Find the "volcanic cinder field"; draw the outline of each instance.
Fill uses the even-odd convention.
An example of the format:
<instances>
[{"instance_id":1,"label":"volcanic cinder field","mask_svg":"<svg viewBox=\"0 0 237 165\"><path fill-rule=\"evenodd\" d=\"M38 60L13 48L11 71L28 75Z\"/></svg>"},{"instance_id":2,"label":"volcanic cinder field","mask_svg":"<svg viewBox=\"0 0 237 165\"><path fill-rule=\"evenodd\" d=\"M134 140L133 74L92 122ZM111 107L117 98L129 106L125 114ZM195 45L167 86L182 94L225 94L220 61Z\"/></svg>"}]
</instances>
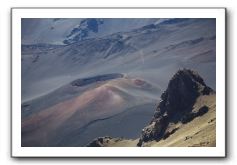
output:
<instances>
[{"instance_id":1,"label":"volcanic cinder field","mask_svg":"<svg viewBox=\"0 0 237 165\"><path fill-rule=\"evenodd\" d=\"M189 68L197 71L202 77L207 85L215 90L216 86L216 19L139 19L115 19L109 18L71 19L35 19L27 18L22 20L22 55L21 59L22 99L22 146L28 147L45 146L85 146L95 138L103 136L122 137L128 139L137 139L140 135L142 130L150 121L153 116L161 95L166 88L171 77L181 68ZM156 144L149 143L150 146L165 146L164 141ZM187 126L179 131L180 137L185 128L192 128ZM171 146L175 143L168 142ZM182 146L180 141L176 143Z\"/></svg>"}]
</instances>

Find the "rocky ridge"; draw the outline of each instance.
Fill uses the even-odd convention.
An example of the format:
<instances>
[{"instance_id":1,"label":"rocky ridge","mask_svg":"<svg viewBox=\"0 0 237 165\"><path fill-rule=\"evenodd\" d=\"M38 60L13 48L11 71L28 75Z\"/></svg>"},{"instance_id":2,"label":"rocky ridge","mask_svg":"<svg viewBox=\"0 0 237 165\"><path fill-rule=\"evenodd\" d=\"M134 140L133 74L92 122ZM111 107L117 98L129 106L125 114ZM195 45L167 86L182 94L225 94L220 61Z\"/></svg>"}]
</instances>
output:
<instances>
[{"instance_id":1,"label":"rocky ridge","mask_svg":"<svg viewBox=\"0 0 237 165\"><path fill-rule=\"evenodd\" d=\"M201 116L205 114L209 111L209 107L204 104L198 108L194 108L196 102L199 98L207 96L215 95L215 91L206 85L204 81L198 73L194 71L187 69L182 69L177 72L171 79L168 84L168 86L161 96L161 99L159 103L152 119L148 126L147 126L142 130L141 135L139 139L137 139L137 146L147 146L143 144L153 141L159 142L158 141L166 139L173 134L179 129L181 125L184 125L190 122L196 118ZM114 142L126 140L121 138L114 138L106 136L95 139L89 144L86 146L94 147L98 147L109 146L113 140Z\"/></svg>"},{"instance_id":2,"label":"rocky ridge","mask_svg":"<svg viewBox=\"0 0 237 165\"><path fill-rule=\"evenodd\" d=\"M176 131L178 130L178 127L174 127L175 124L180 123L184 124L189 122L198 116L202 116L204 114L208 111L208 107L206 106L201 107L197 112L193 112L193 106L199 96L204 95L208 95L214 93L212 89L206 85L204 81L198 73L191 70L186 69L182 69L177 72L172 78L169 82L167 89L163 93L159 104L155 112L154 116L149 125L142 130L141 136L137 145L141 147L144 142L155 140L158 141L164 139L168 137Z\"/></svg>"}]
</instances>

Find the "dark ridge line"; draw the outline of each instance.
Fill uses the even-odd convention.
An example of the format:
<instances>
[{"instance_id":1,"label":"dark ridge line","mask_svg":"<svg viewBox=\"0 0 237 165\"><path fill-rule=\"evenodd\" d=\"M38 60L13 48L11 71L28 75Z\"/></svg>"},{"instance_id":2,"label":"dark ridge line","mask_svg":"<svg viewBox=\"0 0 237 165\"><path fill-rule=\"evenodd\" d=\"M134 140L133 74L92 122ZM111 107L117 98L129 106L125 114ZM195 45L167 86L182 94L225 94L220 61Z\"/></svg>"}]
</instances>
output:
<instances>
[{"instance_id":1,"label":"dark ridge line","mask_svg":"<svg viewBox=\"0 0 237 165\"><path fill-rule=\"evenodd\" d=\"M98 82L102 82L110 80L119 78L123 78L124 76L123 74L119 73L109 73L111 74L106 74L100 75L84 78L79 79L75 80L70 83L73 86L80 87L88 85L94 83Z\"/></svg>"}]
</instances>

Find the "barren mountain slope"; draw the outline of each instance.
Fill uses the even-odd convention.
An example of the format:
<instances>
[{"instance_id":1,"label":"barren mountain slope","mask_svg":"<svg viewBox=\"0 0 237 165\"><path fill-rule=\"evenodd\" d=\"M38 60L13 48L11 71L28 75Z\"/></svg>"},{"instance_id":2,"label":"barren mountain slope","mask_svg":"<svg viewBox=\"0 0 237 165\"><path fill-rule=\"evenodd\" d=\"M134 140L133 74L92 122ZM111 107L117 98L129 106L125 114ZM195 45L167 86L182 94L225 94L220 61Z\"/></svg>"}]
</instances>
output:
<instances>
[{"instance_id":1,"label":"barren mountain slope","mask_svg":"<svg viewBox=\"0 0 237 165\"><path fill-rule=\"evenodd\" d=\"M135 139L131 140L119 138L102 137L94 140L88 146L133 146L139 146L146 147L150 146L165 147L171 146L176 147L191 147L216 146L216 96L214 91L206 85L201 77L195 72L185 69L183 70L179 70L172 78L169 83L168 87L161 97L161 100L149 125L144 128L139 139Z\"/></svg>"},{"instance_id":2,"label":"barren mountain slope","mask_svg":"<svg viewBox=\"0 0 237 165\"><path fill-rule=\"evenodd\" d=\"M159 88L143 80L136 78L128 77L122 74L109 74L81 79L77 79L49 94L34 100L26 102L22 106L22 146L81 146L85 145L94 138L99 136L103 130L112 135L123 135L126 137L133 137L139 133L138 130L142 128L147 120L152 115L152 111L146 111L146 108L154 105L155 101L154 97L151 93L159 91ZM119 130L115 131L116 126L114 124L126 118L130 120L123 121L129 125L132 125L131 122L140 122L140 125L135 125L132 127L134 131ZM129 118L131 114L135 113L135 108L137 113L131 121ZM106 122L103 124L99 124L102 122Z\"/></svg>"},{"instance_id":3,"label":"barren mountain slope","mask_svg":"<svg viewBox=\"0 0 237 165\"><path fill-rule=\"evenodd\" d=\"M195 119L188 123L183 125L181 124L174 125L174 127L179 127L179 128L175 133L171 134L168 138L164 139L163 139L158 142L154 140L146 143L142 146L147 147L206 147L215 147L216 145L216 105L215 101L216 97L214 93L213 95L209 96L200 96L194 106L196 110L197 109L202 106L205 105L209 107L209 111L207 113L200 117L195 118ZM110 147L137 147L137 142L138 144L139 139L125 139L113 138L111 139L107 138L108 141L103 142L105 143L100 143L101 146Z\"/></svg>"}]
</instances>

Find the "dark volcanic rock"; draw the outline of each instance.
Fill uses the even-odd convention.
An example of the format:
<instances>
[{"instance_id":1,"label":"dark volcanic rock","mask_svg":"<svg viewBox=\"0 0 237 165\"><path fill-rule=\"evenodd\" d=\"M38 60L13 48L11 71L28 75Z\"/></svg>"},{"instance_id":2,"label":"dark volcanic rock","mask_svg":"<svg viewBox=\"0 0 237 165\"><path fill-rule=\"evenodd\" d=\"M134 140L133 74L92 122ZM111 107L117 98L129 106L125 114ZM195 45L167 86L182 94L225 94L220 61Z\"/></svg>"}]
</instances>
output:
<instances>
[{"instance_id":1,"label":"dark volcanic rock","mask_svg":"<svg viewBox=\"0 0 237 165\"><path fill-rule=\"evenodd\" d=\"M112 139L112 137L106 136L104 137L99 137L95 139L87 145L85 146L90 147L104 147L105 144L109 142L108 141Z\"/></svg>"},{"instance_id":2,"label":"dark volcanic rock","mask_svg":"<svg viewBox=\"0 0 237 165\"><path fill-rule=\"evenodd\" d=\"M153 120L151 124L146 127L142 130L142 134L140 138L139 143L136 145L141 146L143 142L146 142L152 140L157 140L161 139L161 138L165 131L169 123L168 116L166 115L167 116L163 116Z\"/></svg>"},{"instance_id":3,"label":"dark volcanic rock","mask_svg":"<svg viewBox=\"0 0 237 165\"><path fill-rule=\"evenodd\" d=\"M173 76L168 85L168 87L161 96L161 100L156 110L153 118L149 125L142 130L142 133L139 141L138 146L142 146L143 142L154 140L158 141L163 138L167 138L171 133L177 130L170 132L166 131L170 123L175 123L179 122L186 123L192 120L196 117L204 114L208 111L208 107L204 106L198 112L194 113L192 112L193 106L199 96L204 95L208 95L214 93L212 89L206 85L204 81L196 72L186 69L180 70Z\"/></svg>"},{"instance_id":4,"label":"dark volcanic rock","mask_svg":"<svg viewBox=\"0 0 237 165\"><path fill-rule=\"evenodd\" d=\"M209 109L207 106L204 106L200 108L198 112L194 113L189 113L186 115L184 115L182 119L181 118L181 122L184 124L187 123L191 121L195 118L199 116L201 116L208 112L208 108Z\"/></svg>"},{"instance_id":5,"label":"dark volcanic rock","mask_svg":"<svg viewBox=\"0 0 237 165\"><path fill-rule=\"evenodd\" d=\"M185 69L181 70L180 70L173 76L168 85L168 87L165 92L161 95L161 99L160 103L157 108L155 116L155 118L160 116L158 115L161 114L166 113L170 116L177 113L178 112L184 112L190 110L190 109L194 103L197 97L201 95L207 95L214 91L211 88L207 87L202 78L195 72L190 70Z\"/></svg>"},{"instance_id":6,"label":"dark volcanic rock","mask_svg":"<svg viewBox=\"0 0 237 165\"><path fill-rule=\"evenodd\" d=\"M112 73L110 74L100 75L92 77L90 77L82 79L78 79L72 82L71 84L72 86L76 86L78 87L87 85L98 82L106 81L119 78L123 78L123 74L117 73Z\"/></svg>"}]
</instances>

